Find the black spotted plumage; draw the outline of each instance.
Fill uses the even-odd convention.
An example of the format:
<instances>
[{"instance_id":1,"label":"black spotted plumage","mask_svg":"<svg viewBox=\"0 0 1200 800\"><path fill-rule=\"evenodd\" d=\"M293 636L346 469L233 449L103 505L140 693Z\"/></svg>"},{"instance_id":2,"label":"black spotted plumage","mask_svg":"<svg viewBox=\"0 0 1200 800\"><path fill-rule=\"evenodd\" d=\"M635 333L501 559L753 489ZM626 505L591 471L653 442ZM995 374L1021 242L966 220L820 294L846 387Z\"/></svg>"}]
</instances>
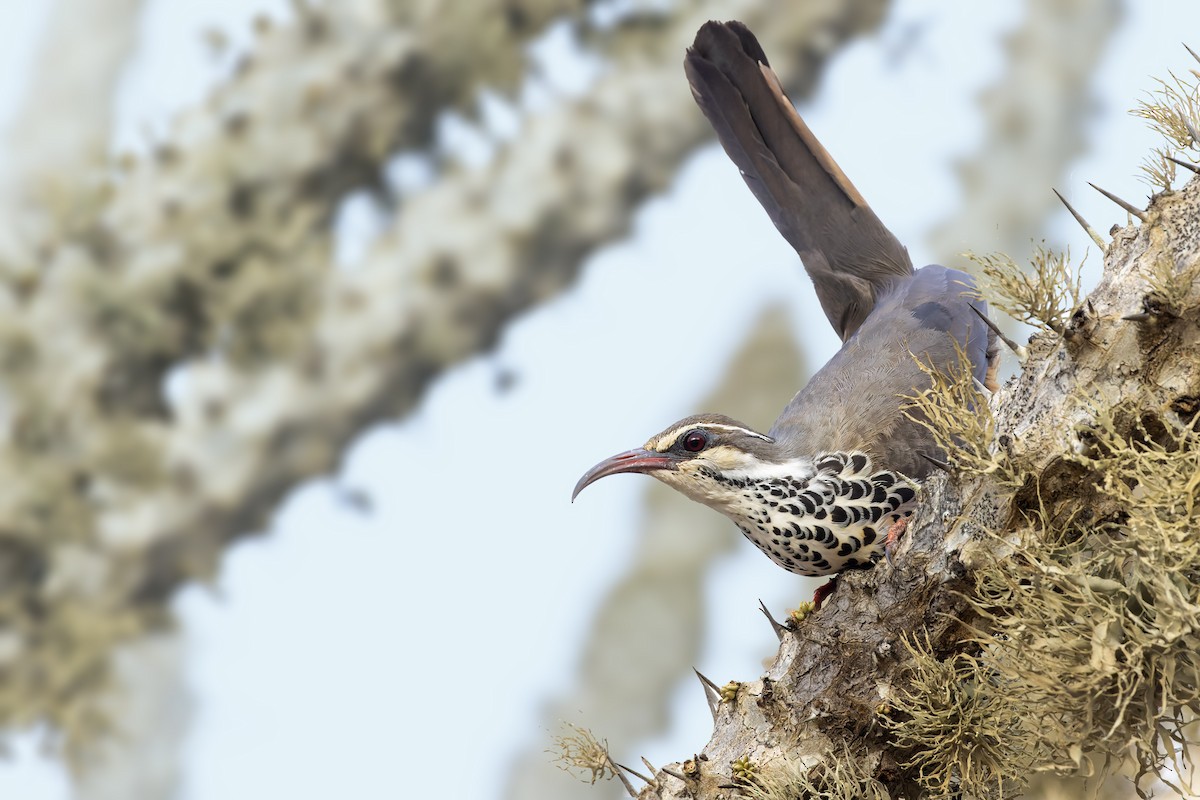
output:
<instances>
[{"instance_id":1,"label":"black spotted plumage","mask_svg":"<svg viewBox=\"0 0 1200 800\"><path fill-rule=\"evenodd\" d=\"M884 539L875 526L887 515L908 516L915 491L906 478L895 474L873 471L872 459L864 452L824 454L815 459L812 475L802 481L791 478L766 478L748 483L743 495L749 509L760 495L778 493L782 500L772 512L770 525L764 525L751 514L737 520L743 533L776 563L788 570L803 575L821 575L870 564L883 553Z\"/></svg>"}]
</instances>

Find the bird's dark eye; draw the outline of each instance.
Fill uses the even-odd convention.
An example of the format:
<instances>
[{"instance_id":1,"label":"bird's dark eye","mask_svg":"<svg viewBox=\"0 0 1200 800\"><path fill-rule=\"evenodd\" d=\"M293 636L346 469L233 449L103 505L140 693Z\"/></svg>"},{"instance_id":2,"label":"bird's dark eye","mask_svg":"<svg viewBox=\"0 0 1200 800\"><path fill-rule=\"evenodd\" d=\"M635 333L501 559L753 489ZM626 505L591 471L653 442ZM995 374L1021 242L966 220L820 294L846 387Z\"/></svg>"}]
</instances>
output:
<instances>
[{"instance_id":1,"label":"bird's dark eye","mask_svg":"<svg viewBox=\"0 0 1200 800\"><path fill-rule=\"evenodd\" d=\"M708 437L704 432L697 430L693 430L684 435L682 442L683 447L686 451L693 452L698 452L704 449L708 443Z\"/></svg>"}]
</instances>

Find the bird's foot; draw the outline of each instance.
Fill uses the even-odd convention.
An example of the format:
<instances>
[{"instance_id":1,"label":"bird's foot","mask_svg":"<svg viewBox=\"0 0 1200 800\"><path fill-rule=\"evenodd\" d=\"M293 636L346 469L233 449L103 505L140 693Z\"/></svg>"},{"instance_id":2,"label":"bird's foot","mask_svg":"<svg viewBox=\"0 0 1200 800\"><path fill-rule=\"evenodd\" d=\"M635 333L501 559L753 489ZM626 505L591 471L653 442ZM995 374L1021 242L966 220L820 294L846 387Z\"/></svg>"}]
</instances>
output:
<instances>
[{"instance_id":1,"label":"bird's foot","mask_svg":"<svg viewBox=\"0 0 1200 800\"><path fill-rule=\"evenodd\" d=\"M885 557L889 565L894 568L893 554L898 545L899 539L906 529L908 524L908 517L902 517L889 527L885 538L884 547L884 551Z\"/></svg>"},{"instance_id":2,"label":"bird's foot","mask_svg":"<svg viewBox=\"0 0 1200 800\"><path fill-rule=\"evenodd\" d=\"M812 606L812 611L814 612L820 609L825 599L835 591L837 586L838 577L834 576L828 582L817 588L813 595Z\"/></svg>"}]
</instances>

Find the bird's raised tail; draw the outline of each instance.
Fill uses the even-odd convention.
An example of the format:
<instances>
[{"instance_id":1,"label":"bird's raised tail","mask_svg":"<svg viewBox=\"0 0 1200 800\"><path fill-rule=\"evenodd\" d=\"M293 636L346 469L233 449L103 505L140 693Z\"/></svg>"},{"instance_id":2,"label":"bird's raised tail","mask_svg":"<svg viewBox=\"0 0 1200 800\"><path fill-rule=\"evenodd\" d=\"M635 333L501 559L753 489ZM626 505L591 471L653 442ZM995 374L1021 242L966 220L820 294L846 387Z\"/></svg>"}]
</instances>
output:
<instances>
[{"instance_id":1,"label":"bird's raised tail","mask_svg":"<svg viewBox=\"0 0 1200 800\"><path fill-rule=\"evenodd\" d=\"M896 281L914 272L907 251L879 219L792 106L754 35L741 22L707 22L699 31L685 58L685 70L695 99L717 133L721 143L781 233L799 253L828 319L843 340L850 338L871 311L877 298Z\"/></svg>"}]
</instances>

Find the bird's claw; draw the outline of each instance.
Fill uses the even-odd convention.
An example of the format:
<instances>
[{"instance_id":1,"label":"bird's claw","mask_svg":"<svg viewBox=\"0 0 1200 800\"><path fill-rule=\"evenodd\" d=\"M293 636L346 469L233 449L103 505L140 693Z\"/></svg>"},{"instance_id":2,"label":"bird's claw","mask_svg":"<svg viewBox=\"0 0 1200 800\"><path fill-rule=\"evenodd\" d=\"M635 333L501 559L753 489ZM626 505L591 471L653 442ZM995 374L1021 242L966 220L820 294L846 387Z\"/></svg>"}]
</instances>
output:
<instances>
[{"instance_id":1,"label":"bird's claw","mask_svg":"<svg viewBox=\"0 0 1200 800\"><path fill-rule=\"evenodd\" d=\"M818 611L821 607L825 599L834 592L837 586L838 576L834 575L829 581L817 588L814 592L812 603L812 612Z\"/></svg>"},{"instance_id":2,"label":"bird's claw","mask_svg":"<svg viewBox=\"0 0 1200 800\"><path fill-rule=\"evenodd\" d=\"M906 529L908 524L908 517L902 517L891 525L887 532L884 545L884 552L885 558L890 567L895 568L893 554L898 545L900 537Z\"/></svg>"}]
</instances>

